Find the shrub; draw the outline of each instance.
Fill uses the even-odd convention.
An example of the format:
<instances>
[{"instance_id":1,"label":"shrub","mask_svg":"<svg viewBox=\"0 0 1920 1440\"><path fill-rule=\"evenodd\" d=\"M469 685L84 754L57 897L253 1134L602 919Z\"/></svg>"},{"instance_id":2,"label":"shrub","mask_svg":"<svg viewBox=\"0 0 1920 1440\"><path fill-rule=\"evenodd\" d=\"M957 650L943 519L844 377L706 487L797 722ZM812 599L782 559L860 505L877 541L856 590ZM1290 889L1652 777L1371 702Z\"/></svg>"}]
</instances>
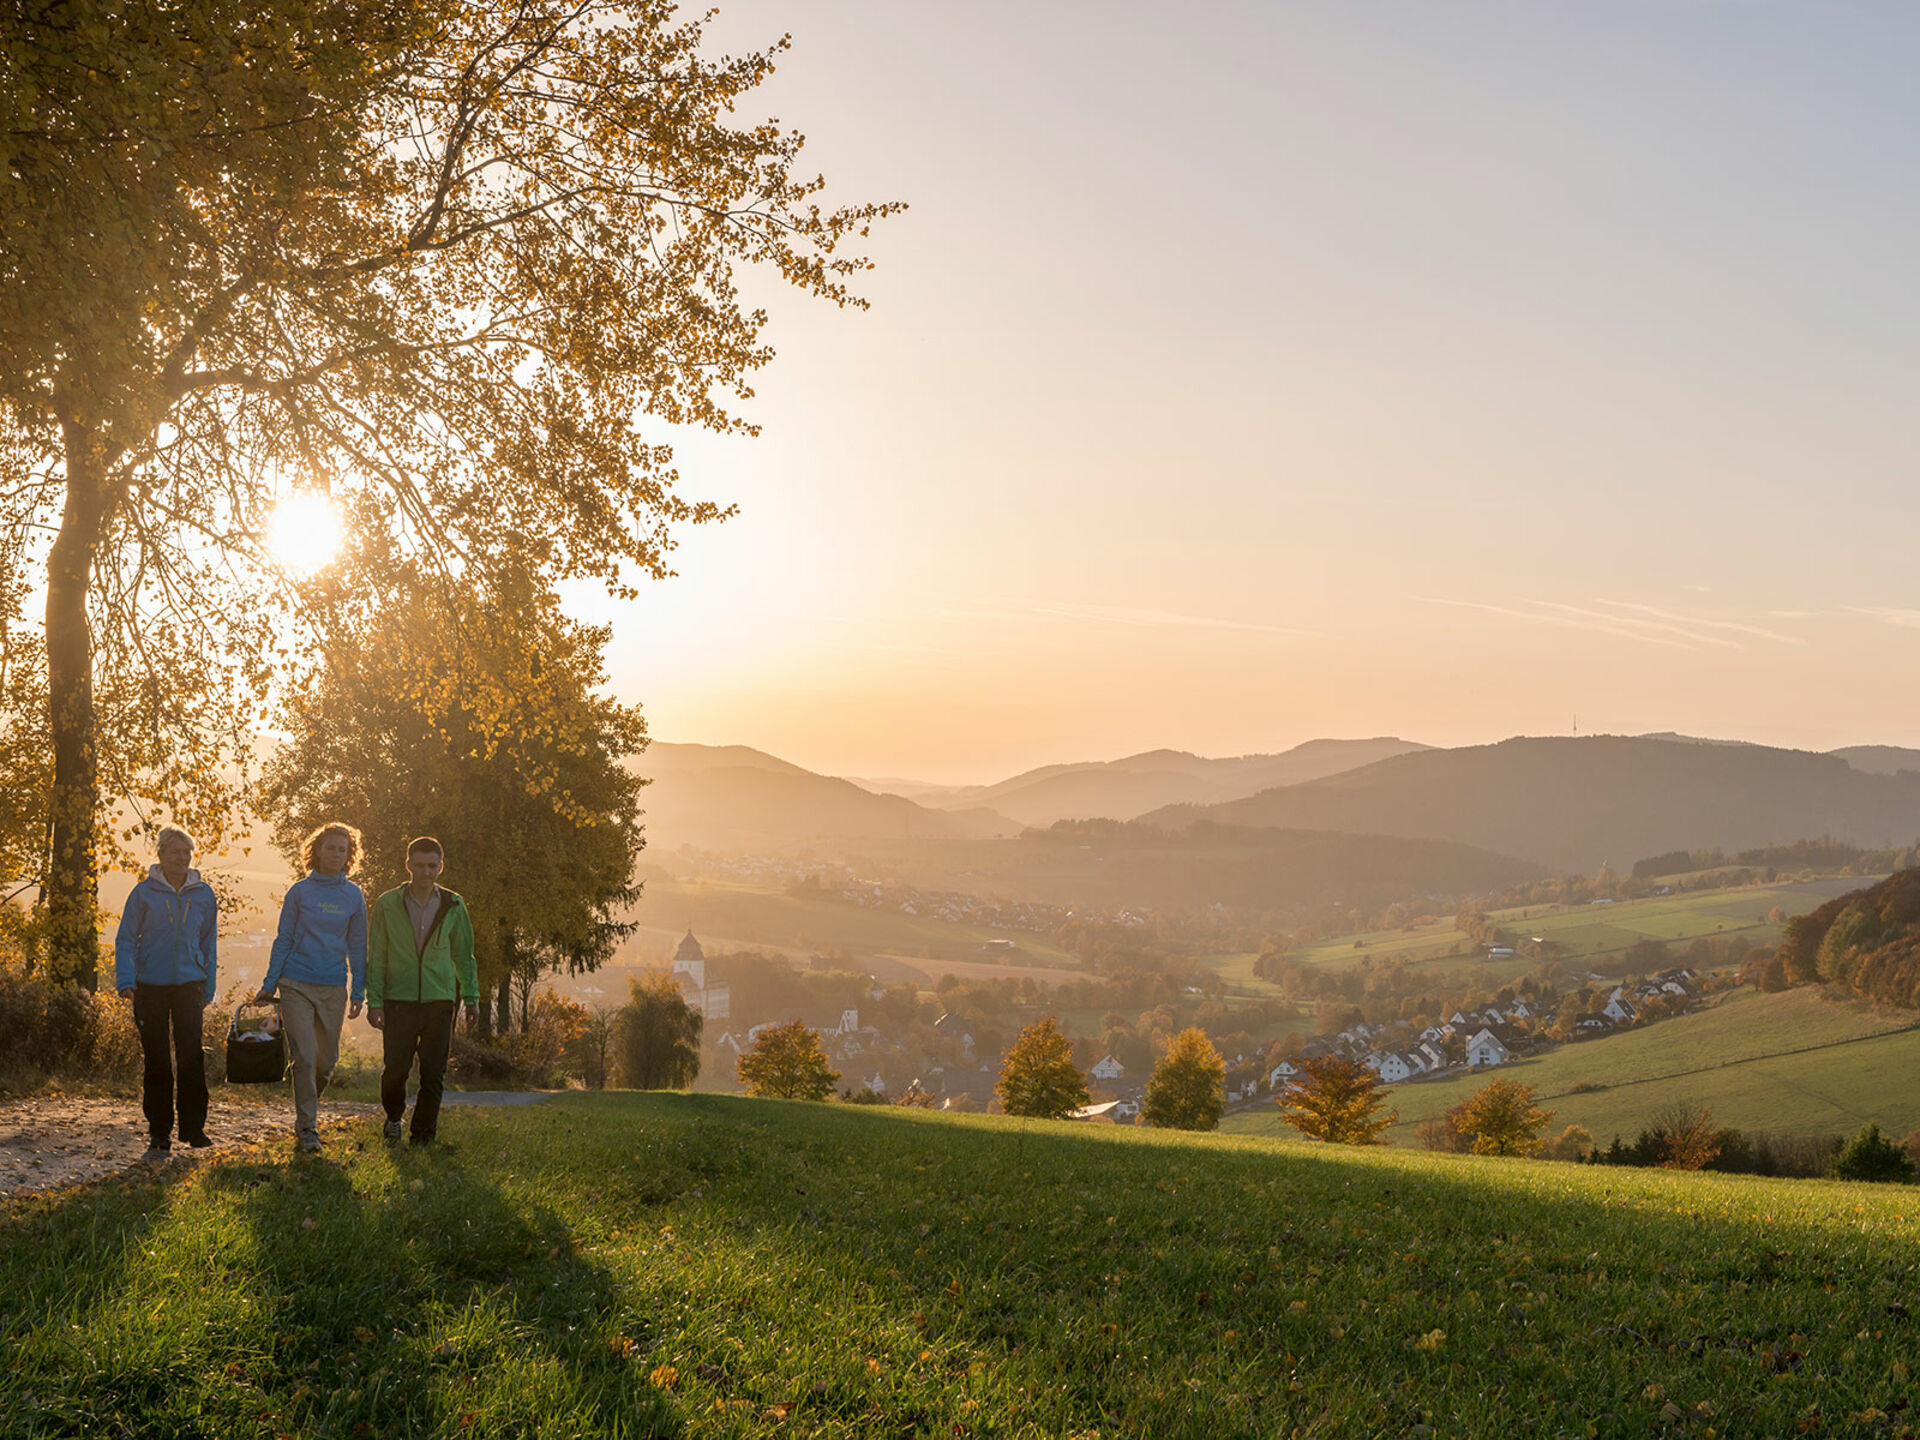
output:
<instances>
[{"instance_id":1,"label":"shrub","mask_svg":"<svg viewBox=\"0 0 1920 1440\"><path fill-rule=\"evenodd\" d=\"M1832 1161L1830 1172L1837 1179L1879 1182L1910 1182L1914 1177L1914 1168L1903 1148L1883 1137L1877 1123L1869 1122L1849 1140Z\"/></svg>"}]
</instances>

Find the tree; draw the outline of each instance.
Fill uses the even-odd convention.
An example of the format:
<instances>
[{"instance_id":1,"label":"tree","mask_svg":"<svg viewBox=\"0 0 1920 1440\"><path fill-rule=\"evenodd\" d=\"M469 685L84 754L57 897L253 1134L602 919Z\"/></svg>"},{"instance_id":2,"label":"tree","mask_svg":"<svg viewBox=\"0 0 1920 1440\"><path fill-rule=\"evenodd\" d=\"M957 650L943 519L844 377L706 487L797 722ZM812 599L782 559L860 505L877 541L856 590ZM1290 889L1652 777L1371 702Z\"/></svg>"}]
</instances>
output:
<instances>
[{"instance_id":1,"label":"tree","mask_svg":"<svg viewBox=\"0 0 1920 1440\"><path fill-rule=\"evenodd\" d=\"M54 956L71 975L93 978L101 776L151 757L112 753L100 725L101 675L148 676L173 754L242 756L261 697L286 681L287 612L323 616L365 538L391 539L452 587L489 573L506 550L529 551L544 573L628 588L634 576L666 574L672 529L727 513L677 494L671 453L646 433L661 424L750 431L728 408L770 355L761 307L742 298L738 268L757 263L803 292L843 305L860 260L840 252L888 207L820 208L794 131L734 119L737 105L771 73L779 49L714 58L670 0L322 0L130 5L78 0L62 7L10 7L0 23L0 452L0 571L43 578L46 699L51 756L42 875ZM278 571L266 539L276 504L295 489L329 495L351 532L345 572L300 580ZM217 766L160 767L152 781L175 797L213 794Z\"/></svg>"},{"instance_id":2,"label":"tree","mask_svg":"<svg viewBox=\"0 0 1920 1440\"><path fill-rule=\"evenodd\" d=\"M1718 1132L1712 1122L1712 1109L1684 1100L1676 1100L1665 1105L1655 1116L1650 1138L1662 1169L1699 1170L1711 1163L1719 1153Z\"/></svg>"},{"instance_id":3,"label":"tree","mask_svg":"<svg viewBox=\"0 0 1920 1440\"><path fill-rule=\"evenodd\" d=\"M1554 1112L1537 1107L1535 1087L1513 1080L1495 1079L1449 1113L1455 1131L1472 1140L1472 1153L1484 1155L1530 1155L1541 1149L1540 1131L1552 1120Z\"/></svg>"},{"instance_id":4,"label":"tree","mask_svg":"<svg viewBox=\"0 0 1920 1440\"><path fill-rule=\"evenodd\" d=\"M996 1089L1006 1115L1043 1119L1063 1119L1090 1102L1085 1080L1073 1062L1071 1042L1061 1030L1056 1017L1050 1016L1024 1029L1005 1053Z\"/></svg>"},{"instance_id":5,"label":"tree","mask_svg":"<svg viewBox=\"0 0 1920 1440\"><path fill-rule=\"evenodd\" d=\"M616 1042L619 1037L617 1022L618 1010L601 1004L588 1011L584 1025L574 1043L578 1063L577 1067L586 1089L603 1090L607 1088Z\"/></svg>"},{"instance_id":6,"label":"tree","mask_svg":"<svg viewBox=\"0 0 1920 1440\"><path fill-rule=\"evenodd\" d=\"M736 1067L739 1080L746 1085L750 1095L767 1098L823 1101L831 1095L841 1074L831 1069L817 1033L798 1018L786 1024L763 1031L750 1050L739 1057Z\"/></svg>"},{"instance_id":7,"label":"tree","mask_svg":"<svg viewBox=\"0 0 1920 1440\"><path fill-rule=\"evenodd\" d=\"M1397 1121L1397 1112L1378 1113L1386 1095L1377 1075L1360 1062L1331 1054L1305 1060L1293 1085L1280 1095L1277 1102L1285 1121L1306 1136L1332 1143L1359 1145L1383 1144L1381 1132Z\"/></svg>"},{"instance_id":8,"label":"tree","mask_svg":"<svg viewBox=\"0 0 1920 1440\"><path fill-rule=\"evenodd\" d=\"M655 968L629 981L629 1001L615 1014L614 1027L623 1078L629 1088L642 1090L681 1089L692 1085L700 1066L700 1039L705 1018L687 1003L676 980L664 970Z\"/></svg>"},{"instance_id":9,"label":"tree","mask_svg":"<svg viewBox=\"0 0 1920 1440\"><path fill-rule=\"evenodd\" d=\"M301 836L325 819L346 819L364 832L364 875L401 881L409 837L431 833L447 846L447 884L467 897L474 922L483 993L482 1033L507 1030L516 991L524 1032L534 985L550 970L595 970L634 927L626 915L639 892L630 877L642 843L638 779L626 763L646 742L639 712L605 697L601 656L608 632L568 622L532 576L504 588L484 585L457 597L411 587L399 579L342 607L330 658L310 687L289 701L285 722L291 735L268 763L259 796L281 850L294 861Z\"/></svg>"},{"instance_id":10,"label":"tree","mask_svg":"<svg viewBox=\"0 0 1920 1440\"><path fill-rule=\"evenodd\" d=\"M1202 1030L1190 1027L1177 1034L1167 1053L1154 1068L1147 1087L1141 1115L1146 1124L1162 1128L1209 1131L1218 1127L1225 1103L1225 1075L1223 1059Z\"/></svg>"},{"instance_id":11,"label":"tree","mask_svg":"<svg viewBox=\"0 0 1920 1440\"><path fill-rule=\"evenodd\" d=\"M1845 1180L1906 1183L1914 1180L1914 1165L1902 1147L1883 1137L1876 1122L1869 1122L1853 1136L1834 1158L1830 1170L1832 1177Z\"/></svg>"}]
</instances>

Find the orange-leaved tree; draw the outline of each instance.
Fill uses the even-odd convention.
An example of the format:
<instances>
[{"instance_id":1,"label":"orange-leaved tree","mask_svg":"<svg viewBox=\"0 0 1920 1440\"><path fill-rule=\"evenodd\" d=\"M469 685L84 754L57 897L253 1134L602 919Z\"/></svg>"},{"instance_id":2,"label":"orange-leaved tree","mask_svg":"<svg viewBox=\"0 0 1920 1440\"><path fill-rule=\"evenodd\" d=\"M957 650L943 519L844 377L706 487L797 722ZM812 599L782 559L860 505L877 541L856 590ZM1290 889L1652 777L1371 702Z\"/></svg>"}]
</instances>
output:
<instances>
[{"instance_id":1,"label":"orange-leaved tree","mask_svg":"<svg viewBox=\"0 0 1920 1440\"><path fill-rule=\"evenodd\" d=\"M764 1030L750 1049L738 1058L736 1073L751 1095L767 1098L821 1100L831 1095L840 1075L831 1068L815 1031L797 1018L787 1024Z\"/></svg>"},{"instance_id":2,"label":"orange-leaved tree","mask_svg":"<svg viewBox=\"0 0 1920 1440\"><path fill-rule=\"evenodd\" d=\"M1325 1055L1305 1060L1295 1081L1278 1097L1277 1103L1286 1122L1306 1136L1332 1143L1356 1145L1382 1144L1381 1133L1397 1120L1397 1112L1379 1113L1386 1094L1377 1075L1360 1062L1336 1055Z\"/></svg>"},{"instance_id":3,"label":"orange-leaved tree","mask_svg":"<svg viewBox=\"0 0 1920 1440\"><path fill-rule=\"evenodd\" d=\"M7 649L44 667L48 741L21 782L48 796L36 864L57 972L94 984L103 789L180 811L211 795L200 838L210 842L239 791L230 765L249 755L261 711L327 639L330 606L353 589L361 555L406 566L413 584L461 588L507 564L630 593L634 577L667 574L673 529L726 514L725 505L681 496L664 426L751 432L731 408L770 357L760 296L741 283L749 266L840 306L864 260L844 253L889 206L826 207L796 131L741 115L785 46L718 52L672 0L311 0L296 6L199 0L195 3L6 7L0 17L0 467L0 569L45 592L40 633L0 625ZM304 578L281 563L271 534L279 504L301 490L324 496L347 530L339 565Z\"/></svg>"},{"instance_id":4,"label":"orange-leaved tree","mask_svg":"<svg viewBox=\"0 0 1920 1440\"><path fill-rule=\"evenodd\" d=\"M1084 1078L1073 1062L1071 1042L1061 1030L1056 1017L1050 1016L1024 1029L1004 1055L996 1092L1007 1115L1046 1119L1063 1119L1088 1103L1089 1095Z\"/></svg>"},{"instance_id":5,"label":"orange-leaved tree","mask_svg":"<svg viewBox=\"0 0 1920 1440\"><path fill-rule=\"evenodd\" d=\"M1447 1113L1455 1131L1471 1140L1472 1153L1484 1155L1532 1155L1542 1147L1541 1132L1556 1112L1537 1107L1535 1088L1510 1079L1495 1079Z\"/></svg>"}]
</instances>

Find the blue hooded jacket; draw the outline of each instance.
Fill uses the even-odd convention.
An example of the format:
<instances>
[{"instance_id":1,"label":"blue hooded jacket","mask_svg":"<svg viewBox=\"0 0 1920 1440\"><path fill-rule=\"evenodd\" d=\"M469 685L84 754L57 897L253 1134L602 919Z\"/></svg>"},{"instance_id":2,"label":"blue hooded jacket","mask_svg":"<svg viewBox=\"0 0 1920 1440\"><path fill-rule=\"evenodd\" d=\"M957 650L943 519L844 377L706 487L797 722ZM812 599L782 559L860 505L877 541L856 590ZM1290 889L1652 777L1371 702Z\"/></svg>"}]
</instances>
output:
<instances>
[{"instance_id":1,"label":"blue hooded jacket","mask_svg":"<svg viewBox=\"0 0 1920 1440\"><path fill-rule=\"evenodd\" d=\"M271 994L282 980L336 987L351 978L351 1001L363 1000L367 953L367 905L361 888L343 875L325 875L314 871L287 891L261 992Z\"/></svg>"},{"instance_id":2,"label":"blue hooded jacket","mask_svg":"<svg viewBox=\"0 0 1920 1440\"><path fill-rule=\"evenodd\" d=\"M172 985L202 982L207 1003L212 1003L216 988L218 900L197 870L189 870L182 887L176 891L156 864L128 896L115 941L115 989L124 990L137 985Z\"/></svg>"}]
</instances>

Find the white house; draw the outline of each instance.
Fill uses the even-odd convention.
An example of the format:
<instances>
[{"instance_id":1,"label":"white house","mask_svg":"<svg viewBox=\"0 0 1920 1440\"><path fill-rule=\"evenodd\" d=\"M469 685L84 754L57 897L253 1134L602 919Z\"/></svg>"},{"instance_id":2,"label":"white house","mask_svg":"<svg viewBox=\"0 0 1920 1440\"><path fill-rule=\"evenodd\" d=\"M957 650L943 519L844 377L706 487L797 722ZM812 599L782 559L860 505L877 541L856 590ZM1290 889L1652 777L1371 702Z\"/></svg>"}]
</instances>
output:
<instances>
[{"instance_id":1,"label":"white house","mask_svg":"<svg viewBox=\"0 0 1920 1440\"><path fill-rule=\"evenodd\" d=\"M1297 1070L1292 1062L1283 1060L1272 1069L1269 1075L1269 1089L1277 1090L1293 1083Z\"/></svg>"},{"instance_id":2,"label":"white house","mask_svg":"<svg viewBox=\"0 0 1920 1440\"><path fill-rule=\"evenodd\" d=\"M1637 1018L1637 1010L1621 988L1616 988L1602 1012L1617 1025L1630 1023Z\"/></svg>"},{"instance_id":3,"label":"white house","mask_svg":"<svg viewBox=\"0 0 1920 1440\"><path fill-rule=\"evenodd\" d=\"M1481 1029L1466 1044L1466 1060L1469 1068L1496 1066L1507 1062L1510 1058L1510 1051L1491 1030Z\"/></svg>"},{"instance_id":4,"label":"white house","mask_svg":"<svg viewBox=\"0 0 1920 1440\"><path fill-rule=\"evenodd\" d=\"M1106 1082L1118 1081L1125 1075L1124 1067L1113 1055L1107 1055L1093 1065L1089 1072L1089 1077Z\"/></svg>"},{"instance_id":5,"label":"white house","mask_svg":"<svg viewBox=\"0 0 1920 1440\"><path fill-rule=\"evenodd\" d=\"M1379 1058L1378 1074L1381 1081L1385 1083L1397 1083L1410 1078L1416 1071L1406 1055L1394 1051Z\"/></svg>"}]
</instances>

